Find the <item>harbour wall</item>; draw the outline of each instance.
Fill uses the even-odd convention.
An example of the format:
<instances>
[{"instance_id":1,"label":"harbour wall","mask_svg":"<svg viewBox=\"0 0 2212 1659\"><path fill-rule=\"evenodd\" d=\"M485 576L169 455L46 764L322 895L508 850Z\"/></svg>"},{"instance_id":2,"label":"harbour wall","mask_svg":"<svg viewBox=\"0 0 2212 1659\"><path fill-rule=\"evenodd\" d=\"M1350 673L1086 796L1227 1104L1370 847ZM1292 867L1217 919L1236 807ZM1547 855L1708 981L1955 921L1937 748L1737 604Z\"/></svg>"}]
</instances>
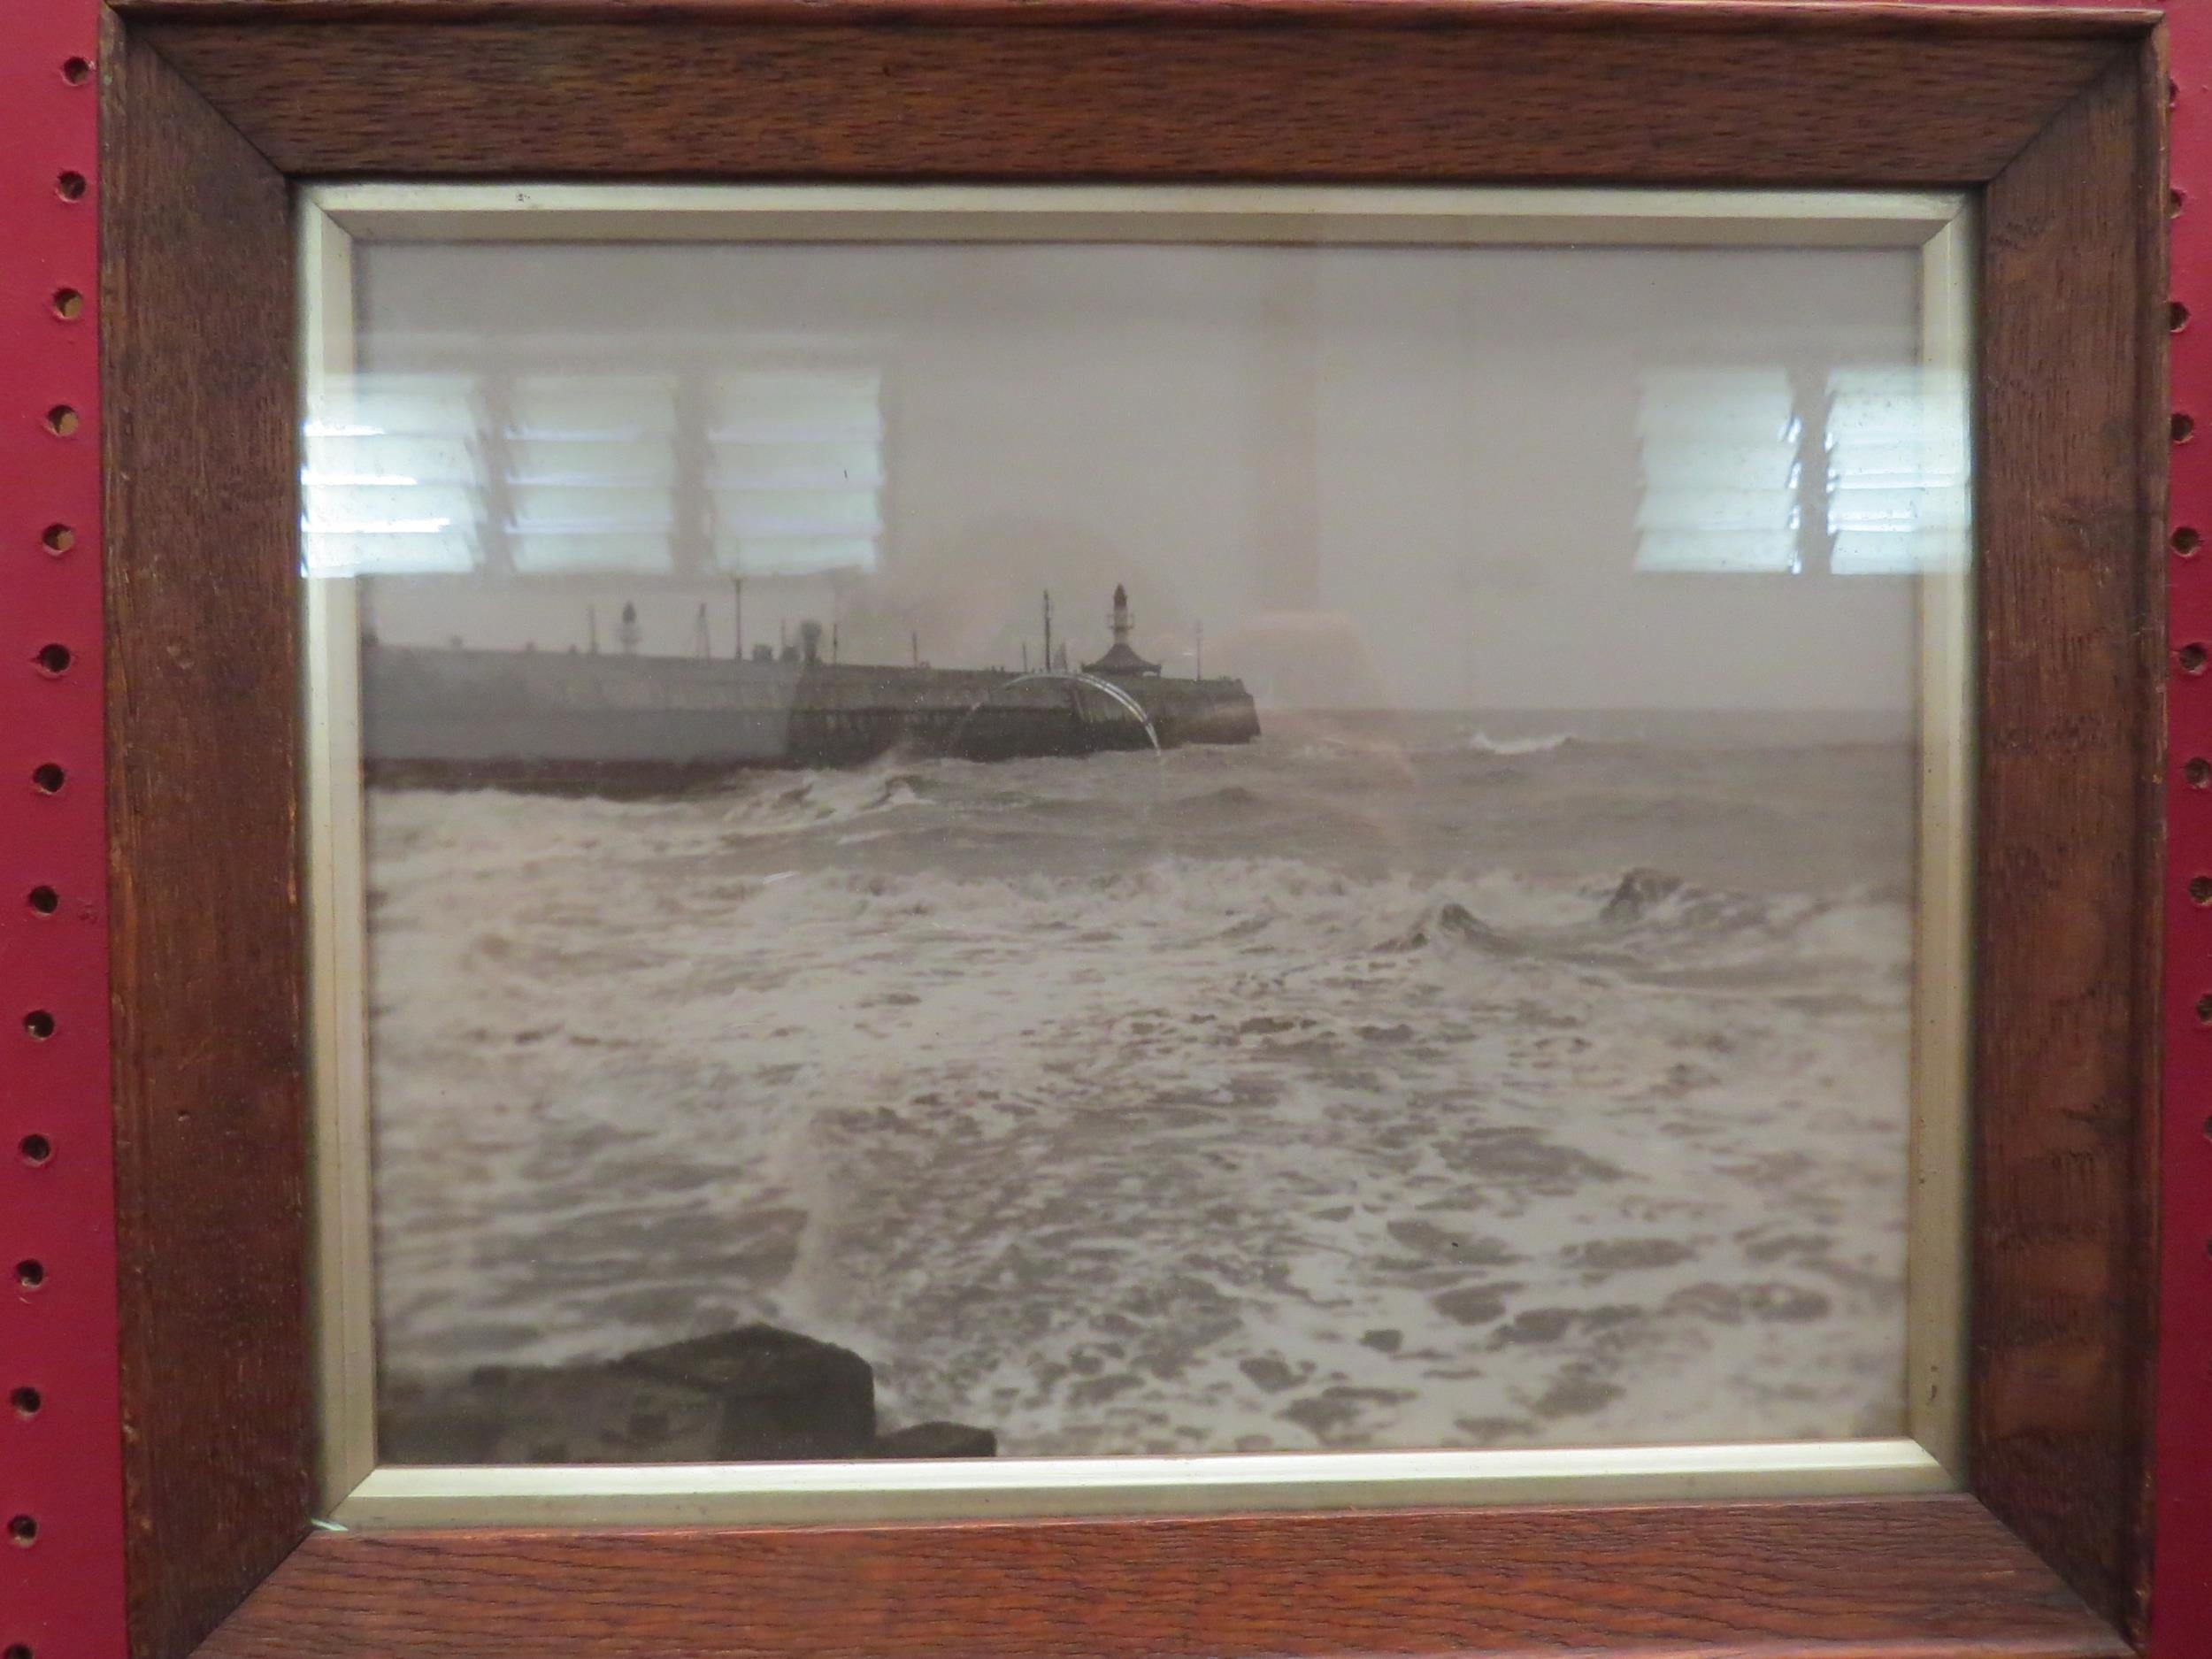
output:
<instances>
[{"instance_id":1,"label":"harbour wall","mask_svg":"<svg viewBox=\"0 0 2212 1659\"><path fill-rule=\"evenodd\" d=\"M363 657L365 757L373 772L392 781L529 781L652 785L748 767L855 765L892 750L990 759L1148 747L1151 740L1128 710L1102 690L1066 680L1002 671L369 646ZM1143 710L1162 745L1247 742L1259 734L1256 710L1240 680L1187 680L1146 676L1113 682Z\"/></svg>"}]
</instances>

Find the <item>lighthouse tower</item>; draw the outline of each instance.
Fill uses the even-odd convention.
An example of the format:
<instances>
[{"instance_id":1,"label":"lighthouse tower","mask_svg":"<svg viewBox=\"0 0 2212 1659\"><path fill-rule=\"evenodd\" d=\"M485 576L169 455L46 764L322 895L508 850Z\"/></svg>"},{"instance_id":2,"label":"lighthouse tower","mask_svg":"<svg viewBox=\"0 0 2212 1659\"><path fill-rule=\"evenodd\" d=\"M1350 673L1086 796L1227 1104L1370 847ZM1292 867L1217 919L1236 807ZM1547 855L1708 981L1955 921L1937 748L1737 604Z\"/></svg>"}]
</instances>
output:
<instances>
[{"instance_id":1,"label":"lighthouse tower","mask_svg":"<svg viewBox=\"0 0 2212 1659\"><path fill-rule=\"evenodd\" d=\"M1113 643L1107 653L1097 661L1082 665L1085 673L1118 677L1157 676L1161 666L1142 658L1129 643L1133 627L1125 586L1118 585L1113 595L1111 619Z\"/></svg>"}]
</instances>

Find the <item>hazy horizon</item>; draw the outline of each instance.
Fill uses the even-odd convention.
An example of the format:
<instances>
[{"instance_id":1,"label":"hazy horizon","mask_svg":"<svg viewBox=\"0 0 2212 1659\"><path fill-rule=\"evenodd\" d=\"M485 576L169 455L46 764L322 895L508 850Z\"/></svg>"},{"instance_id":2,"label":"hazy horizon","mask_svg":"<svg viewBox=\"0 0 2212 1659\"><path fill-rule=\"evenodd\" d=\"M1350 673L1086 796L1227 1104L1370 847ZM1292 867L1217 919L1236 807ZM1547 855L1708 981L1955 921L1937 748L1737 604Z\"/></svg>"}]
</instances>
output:
<instances>
[{"instance_id":1,"label":"hazy horizon","mask_svg":"<svg viewBox=\"0 0 2212 1659\"><path fill-rule=\"evenodd\" d=\"M837 628L843 660L1004 667L1042 664L1040 590L1049 588L1071 663L1104 650L1110 591L1127 585L1139 651L1172 674L1205 672L1242 677L1265 703L1316 707L1909 710L1916 694L1917 576L1865 563L1810 475L1842 480L1852 430L1839 402L1868 375L1909 374L1916 349L1916 262L1904 250L1433 249L950 245L530 248L370 245L362 250L359 359L375 397L434 387L475 429L422 439L455 466L461 525L444 545L477 574L378 576L368 611L390 642L582 648L596 602L600 649L611 650L620 603L636 603L643 655L695 655L703 603L710 654L728 655L738 599L719 565L742 572L745 644L776 641L809 617ZM1911 517L1910 459L1869 450L1864 479L1903 480L1870 511Z\"/></svg>"}]
</instances>

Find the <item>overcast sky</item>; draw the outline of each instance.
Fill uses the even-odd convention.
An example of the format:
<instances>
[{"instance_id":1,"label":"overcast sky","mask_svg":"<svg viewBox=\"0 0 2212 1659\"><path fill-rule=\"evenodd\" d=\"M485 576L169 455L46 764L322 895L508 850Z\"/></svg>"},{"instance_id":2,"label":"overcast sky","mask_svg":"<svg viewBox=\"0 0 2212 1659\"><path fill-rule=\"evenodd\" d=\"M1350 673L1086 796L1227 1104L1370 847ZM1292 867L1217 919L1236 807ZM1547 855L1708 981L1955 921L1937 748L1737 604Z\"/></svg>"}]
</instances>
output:
<instances>
[{"instance_id":1,"label":"overcast sky","mask_svg":"<svg viewBox=\"0 0 2212 1659\"><path fill-rule=\"evenodd\" d=\"M1322 707L1906 710L1914 697L1916 581L1908 576L1828 572L1815 534L1799 572L1721 573L1640 568L1640 534L1672 524L1674 553L1788 509L1791 419L1816 406L1840 372L1909 368L1915 357L1916 257L1909 251L1061 247L362 247L358 251L363 367L444 374L504 366L551 406L631 410L670 384L672 432L708 420L722 396L726 429L790 385L879 403L880 479L803 498L834 518L864 496L883 517L873 566L831 581L753 577L742 600L747 642L772 639L807 615L836 621L844 659L1010 664L1038 647L1040 590L1050 588L1078 657L1102 649L1110 591L1127 584L1144 654L1188 673L1202 626L1207 672L1244 674L1267 701ZM381 579L371 607L381 638L557 649L584 642L593 606L605 649L622 603L636 603L645 651L692 650L704 605L710 649L727 653L737 602L726 578L685 584L612 576Z\"/></svg>"}]
</instances>

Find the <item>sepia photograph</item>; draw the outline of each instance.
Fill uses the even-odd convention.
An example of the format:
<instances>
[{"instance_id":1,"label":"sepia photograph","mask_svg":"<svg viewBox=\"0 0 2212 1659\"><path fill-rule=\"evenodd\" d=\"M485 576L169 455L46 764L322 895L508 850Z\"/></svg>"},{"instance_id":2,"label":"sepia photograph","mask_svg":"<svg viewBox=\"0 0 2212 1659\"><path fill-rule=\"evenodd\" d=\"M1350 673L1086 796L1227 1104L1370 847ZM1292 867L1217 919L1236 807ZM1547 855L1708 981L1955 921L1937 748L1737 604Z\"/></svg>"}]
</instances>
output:
<instances>
[{"instance_id":1,"label":"sepia photograph","mask_svg":"<svg viewBox=\"0 0 2212 1659\"><path fill-rule=\"evenodd\" d=\"M1968 737L1928 718L1964 671L1940 602L1964 569L1963 441L1923 360L1921 262L1911 249L919 242L364 246L354 295L355 361L310 403L304 441L308 576L349 591L358 704L380 1455L416 1465L1083 1456L1881 1439L1906 1433L1907 1262L1930 777Z\"/></svg>"}]
</instances>

